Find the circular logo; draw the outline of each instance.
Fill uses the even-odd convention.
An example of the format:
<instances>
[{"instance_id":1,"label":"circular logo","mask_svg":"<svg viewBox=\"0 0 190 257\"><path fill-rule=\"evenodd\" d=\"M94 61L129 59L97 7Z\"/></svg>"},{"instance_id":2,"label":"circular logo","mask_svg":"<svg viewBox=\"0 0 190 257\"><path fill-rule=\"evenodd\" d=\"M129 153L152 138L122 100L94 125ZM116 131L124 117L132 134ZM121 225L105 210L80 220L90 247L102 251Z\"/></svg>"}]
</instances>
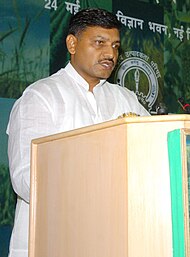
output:
<instances>
[{"instance_id":1,"label":"circular logo","mask_svg":"<svg viewBox=\"0 0 190 257\"><path fill-rule=\"evenodd\" d=\"M160 73L157 67L157 64L153 62L149 63L149 57L142 53L134 51L129 52L125 52L125 57L121 56L120 59L119 65L116 71L114 81L121 86L126 87L131 90L135 92L139 101L144 107L150 111L152 110L152 107L156 100L158 96L158 78L161 77Z\"/></svg>"}]
</instances>

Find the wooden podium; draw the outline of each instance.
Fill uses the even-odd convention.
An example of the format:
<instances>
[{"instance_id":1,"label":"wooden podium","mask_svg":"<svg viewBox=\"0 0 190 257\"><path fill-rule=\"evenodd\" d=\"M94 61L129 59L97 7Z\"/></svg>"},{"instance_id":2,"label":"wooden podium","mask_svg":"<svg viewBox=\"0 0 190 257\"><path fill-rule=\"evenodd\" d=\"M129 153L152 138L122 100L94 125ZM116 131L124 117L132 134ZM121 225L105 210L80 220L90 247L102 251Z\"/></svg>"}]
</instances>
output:
<instances>
[{"instance_id":1,"label":"wooden podium","mask_svg":"<svg viewBox=\"0 0 190 257\"><path fill-rule=\"evenodd\" d=\"M167 133L175 129L190 128L190 115L166 115L162 116L140 117L129 117L50 136L32 141L31 180L29 257L172 257L172 234L171 211L170 179L168 159L167 140Z\"/></svg>"}]
</instances>

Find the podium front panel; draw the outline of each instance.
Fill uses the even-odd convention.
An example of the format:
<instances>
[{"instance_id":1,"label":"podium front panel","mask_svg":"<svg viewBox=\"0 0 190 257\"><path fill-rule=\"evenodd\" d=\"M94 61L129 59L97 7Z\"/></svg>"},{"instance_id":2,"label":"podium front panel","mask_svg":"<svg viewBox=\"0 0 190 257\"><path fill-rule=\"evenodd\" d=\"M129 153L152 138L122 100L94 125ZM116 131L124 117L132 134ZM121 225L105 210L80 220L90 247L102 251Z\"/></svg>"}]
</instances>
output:
<instances>
[{"instance_id":1,"label":"podium front panel","mask_svg":"<svg viewBox=\"0 0 190 257\"><path fill-rule=\"evenodd\" d=\"M167 135L169 131L182 128L190 128L190 119L188 115L165 115L167 116L125 118L96 125L39 139L33 140L32 145L31 174L30 230L29 257L39 257L43 256L52 257L142 257L173 257L172 239L170 179L167 146Z\"/></svg>"}]
</instances>

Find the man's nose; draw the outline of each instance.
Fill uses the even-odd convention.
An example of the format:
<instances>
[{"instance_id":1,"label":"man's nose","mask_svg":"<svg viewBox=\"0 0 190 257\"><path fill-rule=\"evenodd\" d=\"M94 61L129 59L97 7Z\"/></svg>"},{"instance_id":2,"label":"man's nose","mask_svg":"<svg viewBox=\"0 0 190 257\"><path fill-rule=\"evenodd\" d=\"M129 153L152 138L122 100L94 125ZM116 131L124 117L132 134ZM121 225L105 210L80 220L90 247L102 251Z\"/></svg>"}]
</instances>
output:
<instances>
[{"instance_id":1,"label":"man's nose","mask_svg":"<svg viewBox=\"0 0 190 257\"><path fill-rule=\"evenodd\" d=\"M115 55L115 48L114 50L113 46L109 45L111 46L106 46L103 52L105 58L113 59Z\"/></svg>"}]
</instances>

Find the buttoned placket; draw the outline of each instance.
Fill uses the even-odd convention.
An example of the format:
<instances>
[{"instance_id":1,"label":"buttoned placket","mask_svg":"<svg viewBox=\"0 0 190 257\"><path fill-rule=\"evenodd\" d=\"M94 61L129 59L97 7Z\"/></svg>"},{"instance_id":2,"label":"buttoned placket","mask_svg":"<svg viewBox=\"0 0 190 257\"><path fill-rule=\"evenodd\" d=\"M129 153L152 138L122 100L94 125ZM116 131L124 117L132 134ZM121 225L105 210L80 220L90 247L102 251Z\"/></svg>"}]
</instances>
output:
<instances>
[{"instance_id":1,"label":"buttoned placket","mask_svg":"<svg viewBox=\"0 0 190 257\"><path fill-rule=\"evenodd\" d=\"M100 110L101 109L97 106L97 102L95 97L93 93L89 91L87 93L87 98L95 114L94 118L93 116L94 123L97 123L102 122L102 116Z\"/></svg>"},{"instance_id":2,"label":"buttoned placket","mask_svg":"<svg viewBox=\"0 0 190 257\"><path fill-rule=\"evenodd\" d=\"M87 87L83 85L78 85L80 89L81 94L84 96L85 96L87 106L89 110L92 115L91 117L93 121L94 124L101 122L102 122L102 117L99 107L97 106L97 102L94 94L92 93L94 92L89 91ZM97 86L99 86L98 84Z\"/></svg>"}]
</instances>

